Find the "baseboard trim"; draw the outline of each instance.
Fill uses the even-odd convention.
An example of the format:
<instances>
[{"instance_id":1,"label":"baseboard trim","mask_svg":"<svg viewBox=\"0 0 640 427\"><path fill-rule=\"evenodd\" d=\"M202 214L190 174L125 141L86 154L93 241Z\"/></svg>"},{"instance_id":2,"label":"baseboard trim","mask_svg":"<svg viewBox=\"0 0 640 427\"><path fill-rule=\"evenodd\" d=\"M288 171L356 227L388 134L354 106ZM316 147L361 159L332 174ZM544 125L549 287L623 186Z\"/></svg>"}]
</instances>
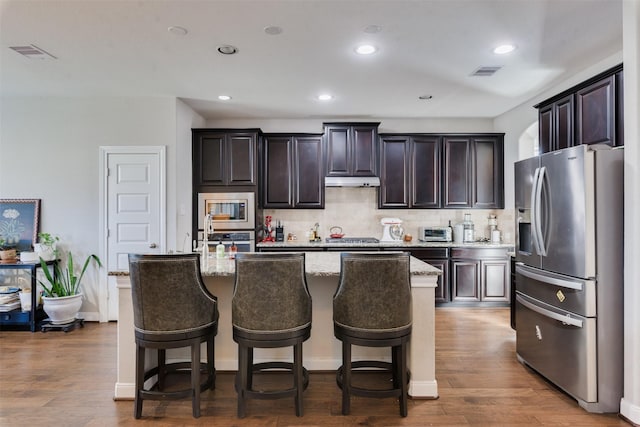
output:
<instances>
[{"instance_id":1,"label":"baseboard trim","mask_svg":"<svg viewBox=\"0 0 640 427\"><path fill-rule=\"evenodd\" d=\"M408 392L411 397L415 399L436 399L439 397L438 392L437 380L427 381L417 381L411 380L409 384L409 390Z\"/></svg>"},{"instance_id":2,"label":"baseboard trim","mask_svg":"<svg viewBox=\"0 0 640 427\"><path fill-rule=\"evenodd\" d=\"M632 423L636 426L640 425L640 406L637 405L629 401L628 399L622 398L620 404L620 413L623 418L628 421Z\"/></svg>"},{"instance_id":3,"label":"baseboard trim","mask_svg":"<svg viewBox=\"0 0 640 427\"><path fill-rule=\"evenodd\" d=\"M135 396L135 383L115 383L115 388L114 401L126 400L133 400Z\"/></svg>"}]
</instances>

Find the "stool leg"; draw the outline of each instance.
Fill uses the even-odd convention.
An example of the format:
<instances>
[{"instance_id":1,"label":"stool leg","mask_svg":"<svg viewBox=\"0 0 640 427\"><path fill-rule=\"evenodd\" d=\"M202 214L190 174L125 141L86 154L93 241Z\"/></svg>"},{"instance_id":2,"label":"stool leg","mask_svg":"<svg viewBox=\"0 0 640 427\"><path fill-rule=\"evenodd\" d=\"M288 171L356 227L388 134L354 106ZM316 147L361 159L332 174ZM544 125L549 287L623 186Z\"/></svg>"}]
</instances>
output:
<instances>
[{"instance_id":1,"label":"stool leg","mask_svg":"<svg viewBox=\"0 0 640 427\"><path fill-rule=\"evenodd\" d=\"M247 347L241 343L238 343L238 362L237 385L238 400L237 407L237 414L238 418L244 418L246 411L245 392L247 389L247 360L249 355L249 351Z\"/></svg>"},{"instance_id":2,"label":"stool leg","mask_svg":"<svg viewBox=\"0 0 640 427\"><path fill-rule=\"evenodd\" d=\"M303 369L302 346L302 342L298 342L298 343L294 345L294 364L293 368L294 374L294 387L296 391L295 402L296 415L300 418L303 414Z\"/></svg>"},{"instance_id":3,"label":"stool leg","mask_svg":"<svg viewBox=\"0 0 640 427\"><path fill-rule=\"evenodd\" d=\"M191 345L191 377L192 399L192 410L194 418L200 418L200 393L201 395L200 386L201 381L200 378L200 348L201 342L199 340Z\"/></svg>"},{"instance_id":4,"label":"stool leg","mask_svg":"<svg viewBox=\"0 0 640 427\"><path fill-rule=\"evenodd\" d=\"M405 341L399 347L399 358L400 360L398 364L400 370L399 374L399 379L401 388L400 405L400 413L402 417L406 417L408 413L408 402L407 365L407 345Z\"/></svg>"},{"instance_id":5,"label":"stool leg","mask_svg":"<svg viewBox=\"0 0 640 427\"><path fill-rule=\"evenodd\" d=\"M343 379L342 384L342 415L349 415L350 411L351 378L351 345L349 342L343 341L342 350L343 359L342 368L342 375Z\"/></svg>"},{"instance_id":6,"label":"stool leg","mask_svg":"<svg viewBox=\"0 0 640 427\"><path fill-rule=\"evenodd\" d=\"M158 390L164 390L166 371L166 349L157 349L158 363Z\"/></svg>"},{"instance_id":7,"label":"stool leg","mask_svg":"<svg viewBox=\"0 0 640 427\"><path fill-rule=\"evenodd\" d=\"M216 374L214 362L215 358L214 357L215 352L214 337L207 338L207 374L211 379L211 384L210 389L213 390L215 389Z\"/></svg>"},{"instance_id":8,"label":"stool leg","mask_svg":"<svg viewBox=\"0 0 640 427\"><path fill-rule=\"evenodd\" d=\"M144 370L145 348L137 344L136 347L136 370L135 385L134 410L134 418L138 419L141 418L143 400L141 396L141 391L144 386Z\"/></svg>"},{"instance_id":9,"label":"stool leg","mask_svg":"<svg viewBox=\"0 0 640 427\"><path fill-rule=\"evenodd\" d=\"M391 346L392 360L392 367L393 389L401 389L400 379L401 375L400 371L401 367L398 359L399 355L398 346Z\"/></svg>"},{"instance_id":10,"label":"stool leg","mask_svg":"<svg viewBox=\"0 0 640 427\"><path fill-rule=\"evenodd\" d=\"M246 369L247 375L246 386L246 390L251 390L253 389L253 385L252 381L253 377L253 359L254 351L253 347L247 347L247 354Z\"/></svg>"}]
</instances>

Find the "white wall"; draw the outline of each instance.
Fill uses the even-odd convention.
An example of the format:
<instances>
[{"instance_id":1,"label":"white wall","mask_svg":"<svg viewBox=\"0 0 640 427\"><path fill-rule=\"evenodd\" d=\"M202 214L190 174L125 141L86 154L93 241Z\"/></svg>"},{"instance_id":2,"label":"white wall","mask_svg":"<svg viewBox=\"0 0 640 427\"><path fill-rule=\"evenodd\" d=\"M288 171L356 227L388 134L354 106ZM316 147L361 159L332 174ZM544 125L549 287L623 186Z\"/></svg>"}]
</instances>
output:
<instances>
[{"instance_id":1,"label":"white wall","mask_svg":"<svg viewBox=\"0 0 640 427\"><path fill-rule=\"evenodd\" d=\"M61 236L61 247L71 250L79 261L91 253L99 254L99 199L99 147L121 145L167 145L167 158L175 160L176 130L176 103L174 98L114 98L18 97L1 98L0 147L0 198L41 198L41 219L40 230ZM82 282L86 297L81 311L87 320L98 320L98 275L86 275ZM169 206L175 206L176 169L175 162L168 162L167 181ZM175 224L175 209L170 209L167 215L168 223ZM175 227L169 226L167 235L175 237Z\"/></svg>"}]
</instances>

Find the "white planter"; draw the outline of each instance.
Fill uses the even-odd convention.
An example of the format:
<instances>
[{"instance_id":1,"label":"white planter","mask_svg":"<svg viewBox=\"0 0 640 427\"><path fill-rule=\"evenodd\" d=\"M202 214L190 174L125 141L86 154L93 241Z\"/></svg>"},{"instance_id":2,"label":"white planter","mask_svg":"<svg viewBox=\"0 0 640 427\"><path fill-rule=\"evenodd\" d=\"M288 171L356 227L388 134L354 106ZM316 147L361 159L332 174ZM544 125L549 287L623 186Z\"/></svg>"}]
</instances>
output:
<instances>
[{"instance_id":1,"label":"white planter","mask_svg":"<svg viewBox=\"0 0 640 427\"><path fill-rule=\"evenodd\" d=\"M54 324L64 324L73 322L82 305L82 294L78 294L73 296L63 297L42 297L44 303L43 308L50 320Z\"/></svg>"},{"instance_id":2,"label":"white planter","mask_svg":"<svg viewBox=\"0 0 640 427\"><path fill-rule=\"evenodd\" d=\"M55 246L48 246L41 244L37 243L35 244L34 245L34 250L38 256L45 260L46 261L50 261L55 259Z\"/></svg>"}]
</instances>

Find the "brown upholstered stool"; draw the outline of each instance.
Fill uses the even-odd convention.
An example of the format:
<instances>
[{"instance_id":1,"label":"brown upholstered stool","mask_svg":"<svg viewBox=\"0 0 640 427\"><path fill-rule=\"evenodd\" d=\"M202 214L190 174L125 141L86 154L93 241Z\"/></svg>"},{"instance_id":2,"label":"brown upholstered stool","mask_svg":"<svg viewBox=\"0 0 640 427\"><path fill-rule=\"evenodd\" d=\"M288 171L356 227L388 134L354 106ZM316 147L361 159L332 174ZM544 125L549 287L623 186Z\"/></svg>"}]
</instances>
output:
<instances>
[{"instance_id":1,"label":"brown upholstered stool","mask_svg":"<svg viewBox=\"0 0 640 427\"><path fill-rule=\"evenodd\" d=\"M232 307L233 338L238 344L238 373L236 377L236 388L238 395L237 416L242 419L245 415L247 399L270 399L288 397L294 397L296 416L303 416L303 406L302 395L308 384L308 374L302 363L302 343L310 337L312 308L305 275L305 253L293 254L263 253L239 253L236 257L236 273ZM293 372L293 387L283 390L254 390L253 385L253 374L268 370L284 370ZM275 348L293 346L293 362L275 362L253 363L253 348Z\"/></svg>"},{"instance_id":2,"label":"brown upholstered stool","mask_svg":"<svg viewBox=\"0 0 640 427\"><path fill-rule=\"evenodd\" d=\"M350 412L350 395L366 397L397 397L399 401L400 413L403 417L407 415L408 382L407 357L407 344L410 340L412 324L409 255L405 253L383 253L375 254L353 253L342 253L340 279L333 301L334 334L342 343L342 365L338 370L336 380L342 391L342 413L347 416ZM393 379L392 388L379 390L356 387L352 385L352 373L354 369L387 371ZM391 362L370 360L351 362L351 345L374 347L391 347Z\"/></svg>"},{"instance_id":3,"label":"brown upholstered stool","mask_svg":"<svg viewBox=\"0 0 640 427\"><path fill-rule=\"evenodd\" d=\"M215 389L214 346L214 338L217 333L218 321L217 299L208 292L201 278L199 258L198 254L160 255L139 255L129 254L129 264L134 316L136 351L136 387L134 407L134 418L141 418L143 400L164 400L190 397L192 401L192 409L193 417L200 417L200 393L208 388ZM168 375L174 373L186 373L190 375L189 388L176 391L165 391L165 381ZM166 363L166 349L190 347L191 357L189 362ZM145 370L145 357L146 349L157 349L158 364L154 367ZM207 363L201 363L201 346L203 342L207 342ZM152 377L157 377L152 386L145 388L144 383ZM201 373L206 373L206 380L201 381Z\"/></svg>"}]
</instances>

